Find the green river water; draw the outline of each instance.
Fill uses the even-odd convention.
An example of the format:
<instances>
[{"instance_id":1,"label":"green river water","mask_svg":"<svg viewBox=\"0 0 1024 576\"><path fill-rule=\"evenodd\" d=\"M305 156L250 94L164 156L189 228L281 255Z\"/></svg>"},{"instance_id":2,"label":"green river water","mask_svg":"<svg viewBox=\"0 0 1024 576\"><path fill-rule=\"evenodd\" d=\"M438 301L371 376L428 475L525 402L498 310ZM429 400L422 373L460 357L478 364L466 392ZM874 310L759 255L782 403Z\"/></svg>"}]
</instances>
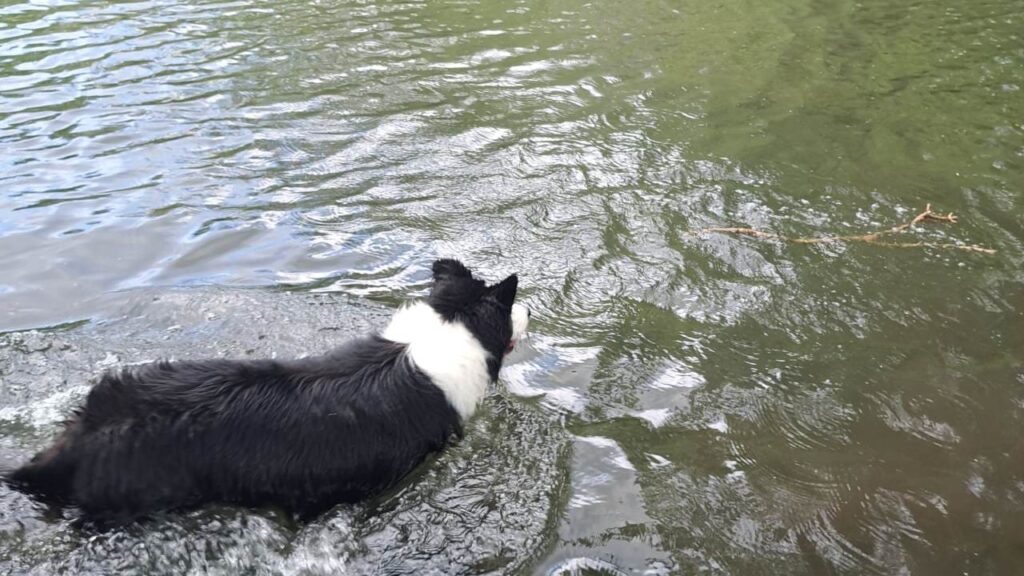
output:
<instances>
[{"instance_id":1,"label":"green river water","mask_svg":"<svg viewBox=\"0 0 1024 576\"><path fill-rule=\"evenodd\" d=\"M14 574L955 574L1024 574L1024 3L1020 0L701 0L452 2L0 0L0 457L13 464L45 445L103 367L167 357L302 355L327 349L353 333L381 326L398 303L426 292L432 258L456 255L489 278L519 272L520 297L534 309L531 338L513 354L462 443L431 461L395 491L364 505L342 508L299 527L267 510L205 509L103 534L85 534L16 493L0 488L0 572ZM806 244L694 230L717 226L750 227L790 237L864 234L909 221L929 203L959 222L926 221L883 240L934 245L906 248L859 242ZM989 254L938 245L984 245Z\"/></svg>"}]
</instances>

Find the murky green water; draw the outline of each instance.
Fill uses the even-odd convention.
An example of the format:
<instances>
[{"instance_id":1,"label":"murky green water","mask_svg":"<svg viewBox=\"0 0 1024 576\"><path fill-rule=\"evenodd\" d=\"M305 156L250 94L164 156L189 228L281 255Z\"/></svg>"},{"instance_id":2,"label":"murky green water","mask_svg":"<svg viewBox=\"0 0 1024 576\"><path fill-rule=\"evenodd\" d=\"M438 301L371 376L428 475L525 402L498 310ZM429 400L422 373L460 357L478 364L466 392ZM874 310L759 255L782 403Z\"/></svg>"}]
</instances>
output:
<instances>
[{"instance_id":1,"label":"murky green water","mask_svg":"<svg viewBox=\"0 0 1024 576\"><path fill-rule=\"evenodd\" d=\"M454 254L492 275L518 271L534 315L534 337L512 360L466 440L381 502L339 511L308 527L288 527L272 514L213 509L90 540L8 491L0 492L0 570L13 573L410 573L1024 574L1024 3L1018 0L904 2L835 0L447 3L337 2L125 2L0 0L0 331L0 449L13 460L44 444L100 366L162 356L293 354L328 347L347 333L382 323L390 307L425 290L433 257ZM792 236L863 233L909 220L927 203L960 216L959 224L927 223L896 240L985 245L998 254L851 244L794 245L741 236L686 234L705 226L750 226ZM57 331L24 331L71 322Z\"/></svg>"}]
</instances>

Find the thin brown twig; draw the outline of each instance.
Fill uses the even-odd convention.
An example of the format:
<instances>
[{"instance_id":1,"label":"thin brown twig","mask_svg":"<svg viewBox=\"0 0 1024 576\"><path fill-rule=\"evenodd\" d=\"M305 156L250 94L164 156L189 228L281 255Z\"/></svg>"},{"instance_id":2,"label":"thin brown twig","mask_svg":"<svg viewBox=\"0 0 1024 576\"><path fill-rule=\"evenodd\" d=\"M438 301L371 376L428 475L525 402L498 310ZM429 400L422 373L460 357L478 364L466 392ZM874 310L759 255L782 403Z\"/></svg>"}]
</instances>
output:
<instances>
[{"instance_id":1,"label":"thin brown twig","mask_svg":"<svg viewBox=\"0 0 1024 576\"><path fill-rule=\"evenodd\" d=\"M844 235L817 237L789 237L774 233L745 227L709 227L687 232L685 236L694 236L707 233L724 233L780 240L793 243L810 244L841 242L858 242L871 243L890 247L909 248L920 247L942 249L953 249L988 254L995 254L996 250L976 245L964 245L948 243L916 242L880 242L879 237L901 233L922 222L931 221L951 223L957 223L958 219L952 212L940 214L933 211L930 202L923 211L910 220L891 228L861 235Z\"/></svg>"},{"instance_id":2,"label":"thin brown twig","mask_svg":"<svg viewBox=\"0 0 1024 576\"><path fill-rule=\"evenodd\" d=\"M776 239L787 239L777 234L762 231L750 228L715 227L711 227L689 232L686 235L697 235L703 233L715 232L720 233L729 233L742 235L746 235Z\"/></svg>"}]
</instances>

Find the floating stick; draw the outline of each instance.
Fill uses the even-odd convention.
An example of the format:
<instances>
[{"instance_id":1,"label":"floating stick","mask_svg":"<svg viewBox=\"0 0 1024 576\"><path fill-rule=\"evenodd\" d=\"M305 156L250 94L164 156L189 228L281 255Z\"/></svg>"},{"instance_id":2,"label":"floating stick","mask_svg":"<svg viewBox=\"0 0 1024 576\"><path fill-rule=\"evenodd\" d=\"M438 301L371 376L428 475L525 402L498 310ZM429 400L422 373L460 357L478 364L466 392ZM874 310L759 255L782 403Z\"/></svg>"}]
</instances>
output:
<instances>
[{"instance_id":1,"label":"floating stick","mask_svg":"<svg viewBox=\"0 0 1024 576\"><path fill-rule=\"evenodd\" d=\"M909 221L891 228L866 234L816 237L790 237L751 228L737 227L710 227L688 232L684 235L693 236L709 233L720 233L742 235L802 244L812 244L842 242L859 242L876 244L882 246L902 248L923 248L952 249L994 255L996 250L976 245L965 245L949 243L917 242L902 242L880 241L883 237L903 232L922 222L931 221L957 223L957 217L951 212L944 215L934 212L929 202L924 210Z\"/></svg>"}]
</instances>

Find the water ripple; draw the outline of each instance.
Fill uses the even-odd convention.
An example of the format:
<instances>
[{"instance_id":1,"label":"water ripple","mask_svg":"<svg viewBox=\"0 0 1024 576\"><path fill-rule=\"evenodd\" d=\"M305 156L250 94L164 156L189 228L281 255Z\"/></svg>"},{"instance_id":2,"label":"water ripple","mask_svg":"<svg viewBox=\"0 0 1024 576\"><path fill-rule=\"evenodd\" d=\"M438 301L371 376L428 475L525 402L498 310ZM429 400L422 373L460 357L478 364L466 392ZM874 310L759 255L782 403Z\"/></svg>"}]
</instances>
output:
<instances>
[{"instance_id":1,"label":"water ripple","mask_svg":"<svg viewBox=\"0 0 1024 576\"><path fill-rule=\"evenodd\" d=\"M1016 540L1024 497L1019 471L1024 240L1021 199L1024 140L1019 84L1021 15L1002 2L836 3L544 4L530 1L484 6L462 2L127 1L12 1L0 7L0 330L39 327L109 315L119 290L147 286L237 285L357 295L391 306L427 290L431 258L461 256L488 278L519 272L522 299L532 307L534 332L504 376L509 406L533 409L505 451L481 444L454 457L464 491L404 495L374 523L342 514L291 539L267 516L227 514L101 540L72 555L77 569L101 571L119 558L156 569L270 565L281 571L374 571L399 541L412 541L468 573L538 567L556 575L588 570L729 573L1009 572L1022 563ZM962 217L957 225L918 226L904 238L993 245L998 256L837 244L797 245L732 235L688 233L707 226L748 226L793 236L865 233L905 221L928 202ZM573 429L575 454L537 454L542 470L569 478L568 493L603 505L570 506L571 496L552 495L552 525L534 532L543 507L515 488L530 476L515 452L534 454L528 435L549 433L542 423ZM509 501L530 511L516 541L541 552L527 554L476 537L472 527L517 517L512 508L496 507L470 455L508 471ZM20 568L56 562L39 543L60 537L22 503L6 500ZM47 414L83 381L75 370L38 381ZM4 415L6 447L34 445L46 432ZM619 493L628 500L629 523L601 512ZM23 408L22 389L0 411ZM425 566L403 555L408 570Z\"/></svg>"}]
</instances>

